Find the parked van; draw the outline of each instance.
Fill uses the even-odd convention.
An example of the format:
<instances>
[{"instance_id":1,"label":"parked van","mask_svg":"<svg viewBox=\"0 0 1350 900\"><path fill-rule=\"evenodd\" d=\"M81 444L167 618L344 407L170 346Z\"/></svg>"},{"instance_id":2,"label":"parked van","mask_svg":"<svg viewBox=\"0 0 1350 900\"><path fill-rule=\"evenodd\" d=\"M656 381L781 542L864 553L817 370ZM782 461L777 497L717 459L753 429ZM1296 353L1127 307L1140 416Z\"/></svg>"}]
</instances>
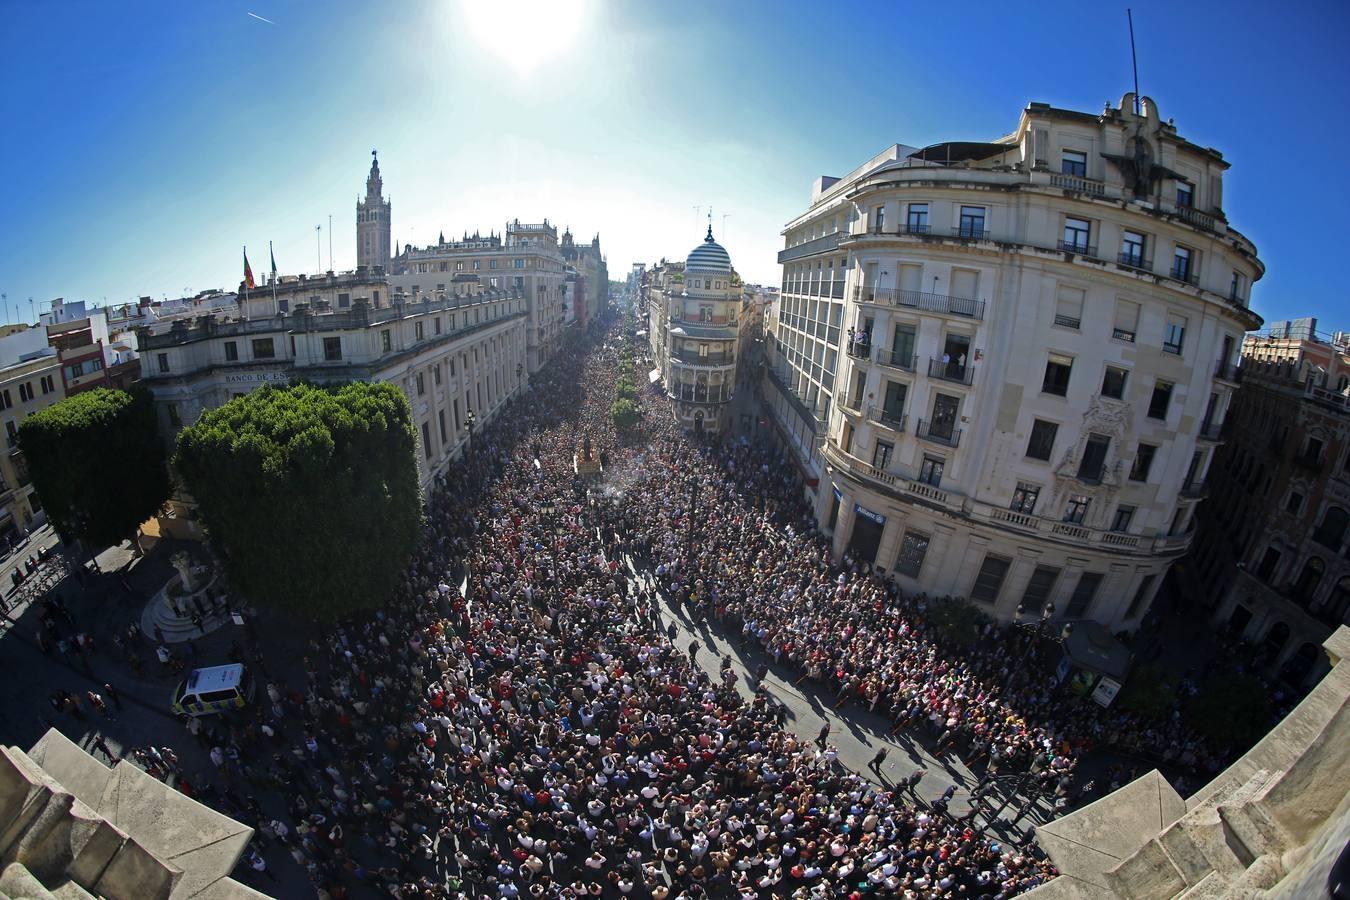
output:
<instances>
[{"instance_id":1,"label":"parked van","mask_svg":"<svg viewBox=\"0 0 1350 900\"><path fill-rule=\"evenodd\" d=\"M193 670L187 678L177 686L171 701L173 714L184 716L198 716L214 714L244 707L252 701L256 684L241 664L230 664Z\"/></svg>"}]
</instances>

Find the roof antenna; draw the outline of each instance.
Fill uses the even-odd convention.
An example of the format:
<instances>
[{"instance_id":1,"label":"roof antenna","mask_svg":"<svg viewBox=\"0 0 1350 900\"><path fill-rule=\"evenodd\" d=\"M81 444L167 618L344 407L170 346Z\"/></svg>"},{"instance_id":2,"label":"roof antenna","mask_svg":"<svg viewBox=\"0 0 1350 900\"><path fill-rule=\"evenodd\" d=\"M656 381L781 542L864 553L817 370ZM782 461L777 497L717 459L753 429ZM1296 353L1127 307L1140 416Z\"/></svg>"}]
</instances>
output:
<instances>
[{"instance_id":1,"label":"roof antenna","mask_svg":"<svg viewBox=\"0 0 1350 900\"><path fill-rule=\"evenodd\" d=\"M1134 112L1137 117L1141 114L1141 103L1139 91L1137 64L1132 18L1132 10L1127 7L1127 19L1129 24L1129 28L1133 74L1134 80Z\"/></svg>"}]
</instances>

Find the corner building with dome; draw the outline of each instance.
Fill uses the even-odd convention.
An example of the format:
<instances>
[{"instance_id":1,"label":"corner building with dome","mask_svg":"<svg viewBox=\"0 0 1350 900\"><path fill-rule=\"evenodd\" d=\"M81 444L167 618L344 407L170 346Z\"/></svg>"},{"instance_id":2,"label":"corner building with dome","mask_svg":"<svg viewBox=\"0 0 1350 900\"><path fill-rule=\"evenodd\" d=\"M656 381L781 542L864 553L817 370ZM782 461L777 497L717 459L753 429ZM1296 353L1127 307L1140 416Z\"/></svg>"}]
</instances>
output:
<instances>
[{"instance_id":1,"label":"corner building with dome","mask_svg":"<svg viewBox=\"0 0 1350 900\"><path fill-rule=\"evenodd\" d=\"M647 295L650 317L649 339L654 367L648 378L661 384L671 401L673 416L682 427L694 433L718 434L730 426L729 408L737 381L736 370L739 353L741 290L727 251L714 240L710 224L705 239L688 254L682 269L677 262L658 266L649 280Z\"/></svg>"}]
</instances>

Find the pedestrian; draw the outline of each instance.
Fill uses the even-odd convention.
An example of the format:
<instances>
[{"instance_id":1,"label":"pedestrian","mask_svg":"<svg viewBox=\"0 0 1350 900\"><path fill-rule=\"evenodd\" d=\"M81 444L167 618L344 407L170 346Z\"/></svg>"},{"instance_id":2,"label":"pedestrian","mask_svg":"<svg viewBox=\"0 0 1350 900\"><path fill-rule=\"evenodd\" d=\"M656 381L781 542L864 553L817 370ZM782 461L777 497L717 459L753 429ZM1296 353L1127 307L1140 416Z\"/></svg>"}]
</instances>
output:
<instances>
[{"instance_id":1,"label":"pedestrian","mask_svg":"<svg viewBox=\"0 0 1350 900\"><path fill-rule=\"evenodd\" d=\"M873 757L869 764L869 767L880 774L881 768L889 752L887 747L881 747Z\"/></svg>"},{"instance_id":2,"label":"pedestrian","mask_svg":"<svg viewBox=\"0 0 1350 900\"><path fill-rule=\"evenodd\" d=\"M122 711L122 704L120 699L120 695L116 688L110 683L103 683L103 689L104 693L118 711Z\"/></svg>"},{"instance_id":3,"label":"pedestrian","mask_svg":"<svg viewBox=\"0 0 1350 900\"><path fill-rule=\"evenodd\" d=\"M100 732L95 732L94 737L91 743L92 747L100 752L108 758L110 762L114 763L118 762L118 758L114 755L108 746L103 736Z\"/></svg>"},{"instance_id":4,"label":"pedestrian","mask_svg":"<svg viewBox=\"0 0 1350 900\"><path fill-rule=\"evenodd\" d=\"M111 714L107 704L101 695L92 690L86 691L86 696L93 708L106 718L110 717Z\"/></svg>"},{"instance_id":5,"label":"pedestrian","mask_svg":"<svg viewBox=\"0 0 1350 900\"><path fill-rule=\"evenodd\" d=\"M270 881L275 882L277 880L274 874L268 869L265 860L254 850L250 852L250 856L248 861L251 868L254 872L267 876Z\"/></svg>"},{"instance_id":6,"label":"pedestrian","mask_svg":"<svg viewBox=\"0 0 1350 900\"><path fill-rule=\"evenodd\" d=\"M689 657L691 664L695 662L697 654L700 648L700 643L696 640L692 640L688 646Z\"/></svg>"},{"instance_id":7,"label":"pedestrian","mask_svg":"<svg viewBox=\"0 0 1350 900\"><path fill-rule=\"evenodd\" d=\"M827 719L823 724L818 734L816 742L819 746L824 747L831 730L831 724Z\"/></svg>"}]
</instances>

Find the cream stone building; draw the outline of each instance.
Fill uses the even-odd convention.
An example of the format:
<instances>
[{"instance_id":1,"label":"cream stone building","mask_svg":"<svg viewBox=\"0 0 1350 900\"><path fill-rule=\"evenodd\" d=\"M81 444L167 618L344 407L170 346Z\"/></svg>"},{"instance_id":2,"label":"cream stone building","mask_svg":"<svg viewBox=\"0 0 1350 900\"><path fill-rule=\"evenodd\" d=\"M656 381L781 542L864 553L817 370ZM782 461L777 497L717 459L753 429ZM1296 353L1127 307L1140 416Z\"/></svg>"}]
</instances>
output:
<instances>
[{"instance_id":1,"label":"cream stone building","mask_svg":"<svg viewBox=\"0 0 1350 900\"><path fill-rule=\"evenodd\" d=\"M1116 630L1137 628L1169 566L1189 547L1193 516L1231 395L1242 334L1261 322L1248 307L1250 285L1264 273L1253 244L1229 224L1223 210L1221 154L1183 139L1150 99L1128 96L1095 115L1031 103L1012 133L989 143L948 142L922 149L895 145L843 178L818 180L810 208L785 228L784 273L774 358L783 388L821 443L818 519L839 554L882 567L906 589L965 596L1002 621L1053 602L1057 618L1090 618Z\"/></svg>"},{"instance_id":2,"label":"cream stone building","mask_svg":"<svg viewBox=\"0 0 1350 900\"><path fill-rule=\"evenodd\" d=\"M682 270L660 271L656 282L648 287L649 341L655 368L650 376L663 382L677 424L696 433L718 433L731 425L728 412L737 381L742 305L741 287L734 275L728 251L714 241L710 224L705 239L689 253Z\"/></svg>"},{"instance_id":3,"label":"cream stone building","mask_svg":"<svg viewBox=\"0 0 1350 900\"><path fill-rule=\"evenodd\" d=\"M446 468L450 460L466 450L473 429L486 425L525 385L527 302L521 291L492 288L472 295L421 295L417 301L395 291L391 302L389 280L380 274L357 272L279 281L276 286L250 292L248 319L210 315L138 331L144 383L153 391L161 418L161 430L169 437L210 410L265 383L282 384L301 379L314 382L383 381L398 385L407 393L418 438L418 459L424 488Z\"/></svg>"},{"instance_id":4,"label":"cream stone building","mask_svg":"<svg viewBox=\"0 0 1350 900\"><path fill-rule=\"evenodd\" d=\"M17 540L23 532L44 522L46 518L40 499L34 491L28 471L28 463L18 443L18 430L28 416L57 402L67 395L60 358L56 349L49 346L46 325L41 325L9 334L0 339L0 421L4 422L5 444L0 459L0 542Z\"/></svg>"}]
</instances>

